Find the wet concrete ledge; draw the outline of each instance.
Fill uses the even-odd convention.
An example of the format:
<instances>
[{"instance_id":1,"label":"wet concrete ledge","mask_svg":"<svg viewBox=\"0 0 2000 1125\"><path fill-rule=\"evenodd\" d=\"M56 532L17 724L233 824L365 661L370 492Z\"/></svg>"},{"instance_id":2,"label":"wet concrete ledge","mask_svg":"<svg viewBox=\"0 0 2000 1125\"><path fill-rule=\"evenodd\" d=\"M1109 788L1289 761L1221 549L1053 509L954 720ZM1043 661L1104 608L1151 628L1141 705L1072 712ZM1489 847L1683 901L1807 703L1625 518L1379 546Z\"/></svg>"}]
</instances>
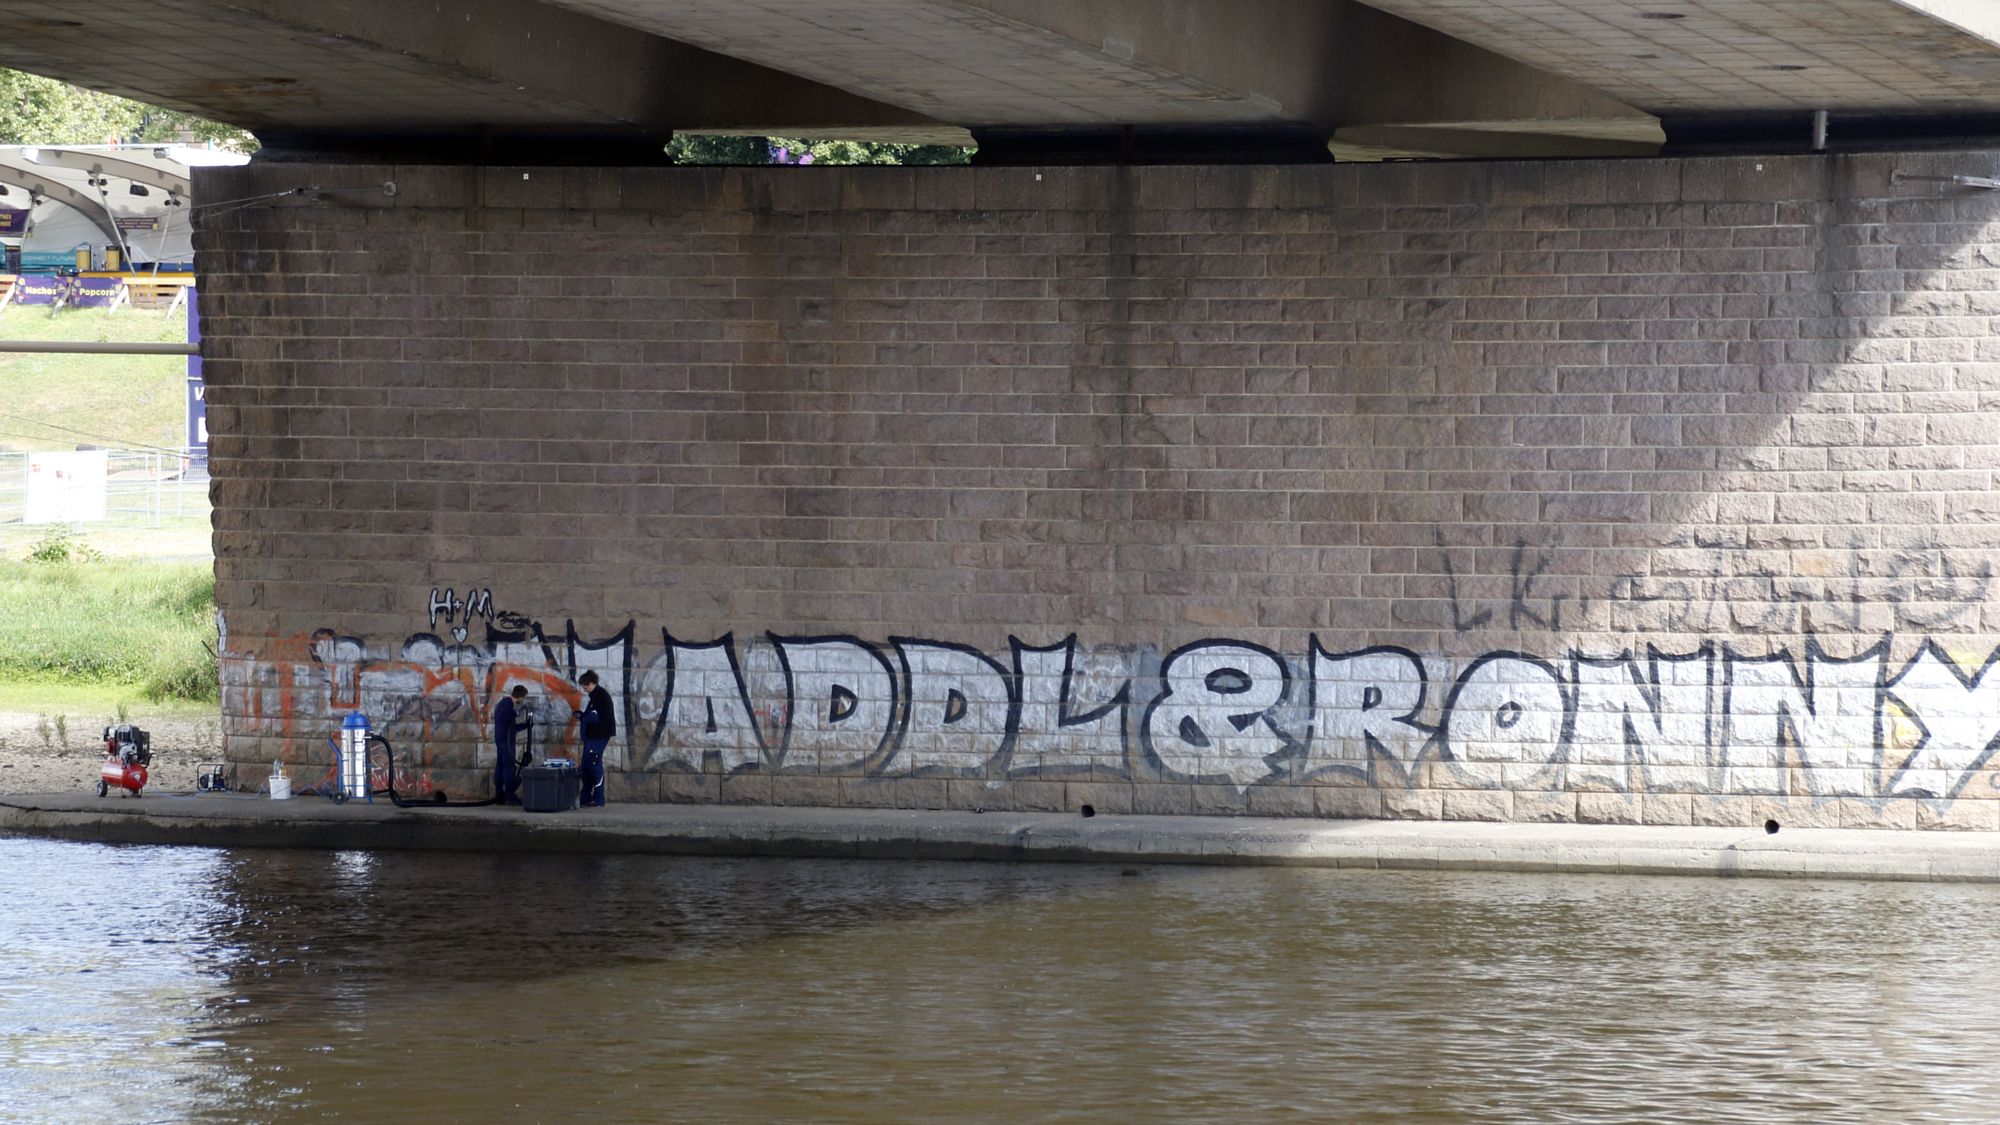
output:
<instances>
[{"instance_id":1,"label":"wet concrete ledge","mask_svg":"<svg viewBox=\"0 0 2000 1125\"><path fill-rule=\"evenodd\" d=\"M95 842L243 847L289 847L852 858L1318 866L1374 869L1829 878L2000 883L2000 834L1791 828L1774 835L1740 829L1413 821L1367 821L1049 814L635 804L546 815L498 808L399 809L385 802L337 804L311 797L282 802L244 795L150 795L140 798L53 794L0 796L0 831Z\"/></svg>"}]
</instances>

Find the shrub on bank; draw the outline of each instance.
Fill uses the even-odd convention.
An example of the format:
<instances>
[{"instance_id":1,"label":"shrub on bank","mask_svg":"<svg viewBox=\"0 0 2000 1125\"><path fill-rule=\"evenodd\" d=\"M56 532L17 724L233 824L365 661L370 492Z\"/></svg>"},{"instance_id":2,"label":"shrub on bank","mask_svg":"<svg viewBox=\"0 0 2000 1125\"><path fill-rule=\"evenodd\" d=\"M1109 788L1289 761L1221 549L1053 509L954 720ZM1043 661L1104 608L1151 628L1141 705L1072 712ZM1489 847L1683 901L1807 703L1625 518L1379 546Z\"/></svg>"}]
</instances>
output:
<instances>
[{"instance_id":1,"label":"shrub on bank","mask_svg":"<svg viewBox=\"0 0 2000 1125\"><path fill-rule=\"evenodd\" d=\"M219 693L218 666L212 642L197 631L185 630L176 633L156 651L141 681L143 693L150 700L216 701ZM211 605L208 616L211 624L207 631L209 637L213 636L213 610ZM209 588L212 594L212 577Z\"/></svg>"},{"instance_id":2,"label":"shrub on bank","mask_svg":"<svg viewBox=\"0 0 2000 1125\"><path fill-rule=\"evenodd\" d=\"M218 692L214 642L214 576L206 564L72 557L46 561L0 560L0 676L15 679L52 679L135 686L151 699L215 700Z\"/></svg>"}]
</instances>

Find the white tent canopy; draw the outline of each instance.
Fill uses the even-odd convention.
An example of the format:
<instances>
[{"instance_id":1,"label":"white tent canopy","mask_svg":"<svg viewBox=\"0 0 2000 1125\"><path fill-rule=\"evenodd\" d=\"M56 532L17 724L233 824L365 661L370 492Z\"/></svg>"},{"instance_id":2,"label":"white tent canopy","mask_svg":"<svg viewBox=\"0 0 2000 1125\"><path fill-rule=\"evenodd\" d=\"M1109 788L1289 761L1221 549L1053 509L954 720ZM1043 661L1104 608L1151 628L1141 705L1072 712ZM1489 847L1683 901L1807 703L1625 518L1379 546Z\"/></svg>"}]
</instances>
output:
<instances>
[{"instance_id":1,"label":"white tent canopy","mask_svg":"<svg viewBox=\"0 0 2000 1125\"><path fill-rule=\"evenodd\" d=\"M192 260L189 178L192 166L245 163L247 156L236 152L177 145L111 145L107 146L0 146L0 209L29 209L26 231L0 235L0 241L20 246L24 269L74 264L77 249L90 248L93 261L104 262L106 249L116 249L125 267Z\"/></svg>"}]
</instances>

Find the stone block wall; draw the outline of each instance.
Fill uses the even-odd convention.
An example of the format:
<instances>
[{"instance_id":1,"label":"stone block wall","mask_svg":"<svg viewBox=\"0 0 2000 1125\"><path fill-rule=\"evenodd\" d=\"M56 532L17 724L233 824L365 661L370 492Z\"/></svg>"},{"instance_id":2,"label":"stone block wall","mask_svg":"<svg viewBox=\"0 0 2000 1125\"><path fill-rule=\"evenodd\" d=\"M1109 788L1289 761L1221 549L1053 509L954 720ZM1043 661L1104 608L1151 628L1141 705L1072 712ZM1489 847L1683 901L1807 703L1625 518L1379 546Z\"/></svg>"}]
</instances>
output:
<instances>
[{"instance_id":1,"label":"stone block wall","mask_svg":"<svg viewBox=\"0 0 2000 1125\"><path fill-rule=\"evenodd\" d=\"M413 780L464 793L485 786L489 705L516 682L532 687L544 747L564 748L575 673L597 668L621 703L614 800L1342 816L2000 828L2000 676L1988 676L1999 634L2000 195L1915 177L1995 173L2000 155L1954 154L1266 168L583 170L261 166L200 172L205 199L324 189L204 214L199 235L229 756L323 768L326 733L359 708L397 744Z\"/></svg>"}]
</instances>

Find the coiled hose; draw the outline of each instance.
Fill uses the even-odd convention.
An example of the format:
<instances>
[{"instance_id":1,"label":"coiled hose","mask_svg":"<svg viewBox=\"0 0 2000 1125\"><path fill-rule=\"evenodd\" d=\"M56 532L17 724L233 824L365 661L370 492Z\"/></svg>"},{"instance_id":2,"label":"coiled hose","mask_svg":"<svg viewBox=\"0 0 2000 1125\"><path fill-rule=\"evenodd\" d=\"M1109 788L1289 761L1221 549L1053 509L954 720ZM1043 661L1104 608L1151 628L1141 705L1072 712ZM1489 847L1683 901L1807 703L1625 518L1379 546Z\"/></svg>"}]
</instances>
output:
<instances>
[{"instance_id":1,"label":"coiled hose","mask_svg":"<svg viewBox=\"0 0 2000 1125\"><path fill-rule=\"evenodd\" d=\"M368 758L371 774L375 747L379 743L385 764L386 787L370 790L371 797L386 796L397 808L482 807L499 803L498 795L475 801L450 801L444 792L434 790L426 797L407 796L396 789L396 767L394 746L383 736L372 732L367 736ZM339 804L347 799L343 788L336 784L332 797ZM329 735L328 740L338 751L339 745L334 736ZM532 751L522 754L524 766Z\"/></svg>"}]
</instances>

